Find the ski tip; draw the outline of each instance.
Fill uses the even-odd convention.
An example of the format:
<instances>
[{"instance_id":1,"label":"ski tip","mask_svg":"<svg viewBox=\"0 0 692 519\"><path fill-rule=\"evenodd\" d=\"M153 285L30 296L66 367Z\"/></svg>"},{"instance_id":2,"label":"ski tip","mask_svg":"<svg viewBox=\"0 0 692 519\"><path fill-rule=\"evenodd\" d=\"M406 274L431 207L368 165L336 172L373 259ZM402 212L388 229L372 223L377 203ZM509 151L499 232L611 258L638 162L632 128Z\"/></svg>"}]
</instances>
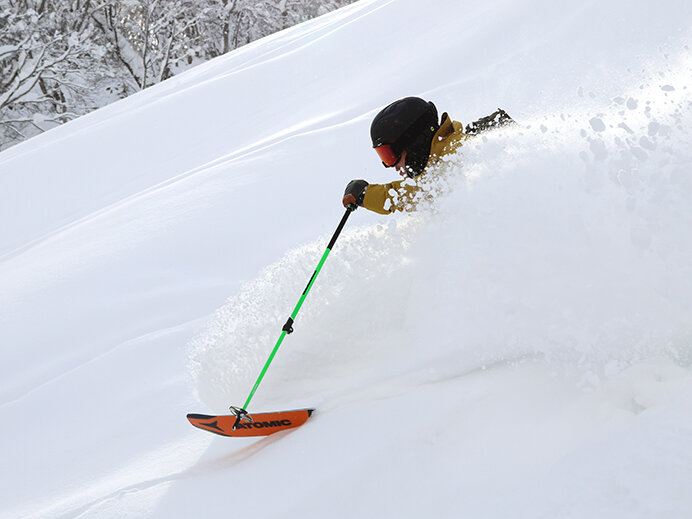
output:
<instances>
[{"instance_id":1,"label":"ski tip","mask_svg":"<svg viewBox=\"0 0 692 519\"><path fill-rule=\"evenodd\" d=\"M209 415L192 413L188 413L186 416L188 420L202 420L214 418L214 416L213 415Z\"/></svg>"}]
</instances>

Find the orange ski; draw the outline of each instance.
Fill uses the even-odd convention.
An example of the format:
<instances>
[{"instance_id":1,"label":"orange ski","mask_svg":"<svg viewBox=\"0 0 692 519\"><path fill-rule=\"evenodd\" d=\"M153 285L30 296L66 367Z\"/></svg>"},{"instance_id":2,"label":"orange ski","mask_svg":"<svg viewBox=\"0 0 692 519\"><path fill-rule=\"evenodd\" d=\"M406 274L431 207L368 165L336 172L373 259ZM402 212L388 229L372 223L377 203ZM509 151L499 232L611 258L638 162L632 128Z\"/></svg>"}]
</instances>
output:
<instances>
[{"instance_id":1,"label":"orange ski","mask_svg":"<svg viewBox=\"0 0 692 519\"><path fill-rule=\"evenodd\" d=\"M267 436L277 432L301 426L305 423L312 413L314 409L302 409L265 413L255 413L251 414L252 421L238 421L236 415L222 415L218 416L198 414L188 414L187 418L193 426L224 436L235 437L248 437Z\"/></svg>"}]
</instances>

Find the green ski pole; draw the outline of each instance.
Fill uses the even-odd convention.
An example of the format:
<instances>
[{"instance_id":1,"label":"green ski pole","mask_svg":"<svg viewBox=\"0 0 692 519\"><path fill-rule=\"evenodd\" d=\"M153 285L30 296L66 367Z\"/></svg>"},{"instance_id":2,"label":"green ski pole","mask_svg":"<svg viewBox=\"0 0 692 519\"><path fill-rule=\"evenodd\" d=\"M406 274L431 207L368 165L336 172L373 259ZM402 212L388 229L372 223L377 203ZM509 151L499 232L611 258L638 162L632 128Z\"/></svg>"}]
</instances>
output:
<instances>
[{"instance_id":1,"label":"green ski pole","mask_svg":"<svg viewBox=\"0 0 692 519\"><path fill-rule=\"evenodd\" d=\"M234 427L234 430L240 420L251 421L247 411L249 405L286 335L293 332L293 324L306 298L325 262L344 226L350 214L356 208L348 206L339 224L308 283L293 311L283 327L282 332L260 373L242 408L235 407L231 406L230 408L237 418Z\"/></svg>"}]
</instances>

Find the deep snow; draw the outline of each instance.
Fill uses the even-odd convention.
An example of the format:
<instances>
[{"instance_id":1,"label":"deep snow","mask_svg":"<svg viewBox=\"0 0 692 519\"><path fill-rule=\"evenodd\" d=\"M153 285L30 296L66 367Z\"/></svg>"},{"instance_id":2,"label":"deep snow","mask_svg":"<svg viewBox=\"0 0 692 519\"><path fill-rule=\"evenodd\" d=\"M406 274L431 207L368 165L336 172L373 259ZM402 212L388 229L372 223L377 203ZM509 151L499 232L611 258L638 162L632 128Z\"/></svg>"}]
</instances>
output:
<instances>
[{"instance_id":1,"label":"deep snow","mask_svg":"<svg viewBox=\"0 0 692 519\"><path fill-rule=\"evenodd\" d=\"M692 247L691 64L689 46L692 8L683 1L649 2L434 2L423 11L417 1L376 1L356 4L247 46L0 154L0 340L0 401L5 415L0 440L0 517L180 517L201 514L292 516L593 517L685 517L692 514ZM392 180L369 147L368 122L383 105L405 95L421 95L464 124L501 106L522 124L470 142L437 172L429 187L436 199L414 215L382 217L360 210L353 214L254 401L254 411L316 405L314 418L298 430L259 440L220 439L190 427L186 412L224 412L228 404L241 404L341 216L340 194L349 179Z\"/></svg>"}]
</instances>

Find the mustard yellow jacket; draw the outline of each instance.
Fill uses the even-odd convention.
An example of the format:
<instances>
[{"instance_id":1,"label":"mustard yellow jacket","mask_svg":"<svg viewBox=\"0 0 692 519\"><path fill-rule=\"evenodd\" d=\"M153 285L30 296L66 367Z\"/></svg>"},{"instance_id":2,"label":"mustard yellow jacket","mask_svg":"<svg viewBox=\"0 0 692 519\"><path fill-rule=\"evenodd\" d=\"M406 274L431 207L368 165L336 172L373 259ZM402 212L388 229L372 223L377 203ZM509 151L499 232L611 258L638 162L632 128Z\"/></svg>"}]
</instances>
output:
<instances>
[{"instance_id":1,"label":"mustard yellow jacket","mask_svg":"<svg viewBox=\"0 0 692 519\"><path fill-rule=\"evenodd\" d=\"M468 137L464 132L462 123L450 119L447 113L443 113L440 127L433 137L428 161L422 173L413 179L406 179L383 184L371 184L367 186L364 197L362 207L380 214L390 214L397 211L412 210L416 207L414 199L420 188L418 181L440 158L455 152Z\"/></svg>"}]
</instances>

